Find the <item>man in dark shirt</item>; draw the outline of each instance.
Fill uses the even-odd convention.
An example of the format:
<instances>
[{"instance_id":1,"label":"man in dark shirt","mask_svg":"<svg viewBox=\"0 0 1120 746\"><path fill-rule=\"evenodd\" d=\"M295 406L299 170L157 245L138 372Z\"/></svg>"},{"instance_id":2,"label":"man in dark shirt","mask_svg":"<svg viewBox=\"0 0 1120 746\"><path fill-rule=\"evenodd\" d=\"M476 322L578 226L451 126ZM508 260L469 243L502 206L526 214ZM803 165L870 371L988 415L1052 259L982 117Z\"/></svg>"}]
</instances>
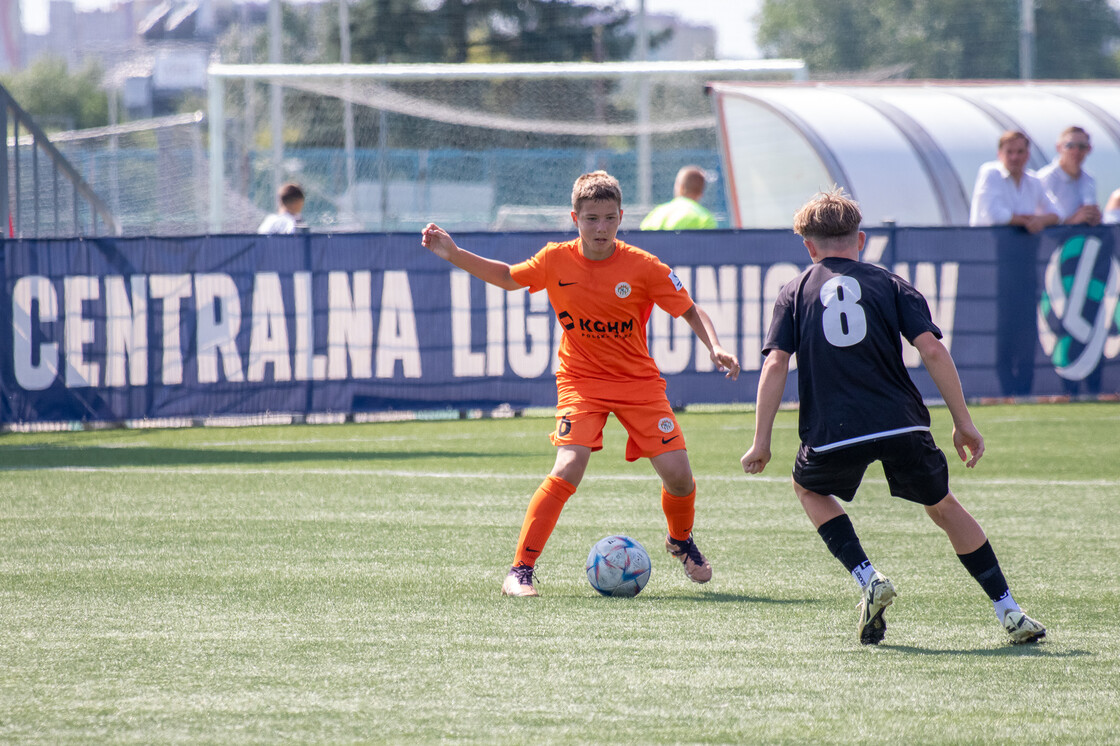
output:
<instances>
[{"instance_id":1,"label":"man in dark shirt","mask_svg":"<svg viewBox=\"0 0 1120 746\"><path fill-rule=\"evenodd\" d=\"M971 469L984 453L984 440L970 418L954 361L942 343L924 297L907 282L879 267L858 262L866 235L859 229L861 214L857 204L837 189L817 195L795 215L794 231L803 238L814 265L782 288L763 350L767 357L759 381L754 442L740 462L747 473L761 473L769 461L773 422L782 398L792 354L798 354L801 444L793 470L794 489L802 505L831 552L863 588L857 632L862 644L879 644L885 635L884 611L897 596L892 582L873 568L839 500L852 501L869 463L881 461L891 494L920 504L947 535L961 562L991 598L997 618L1017 645L1045 638L1046 628L1023 613L1012 597L996 557L981 527L948 489L948 463L930 435L930 416L902 361L901 335L917 348L954 421L953 442L959 456Z\"/></svg>"}]
</instances>

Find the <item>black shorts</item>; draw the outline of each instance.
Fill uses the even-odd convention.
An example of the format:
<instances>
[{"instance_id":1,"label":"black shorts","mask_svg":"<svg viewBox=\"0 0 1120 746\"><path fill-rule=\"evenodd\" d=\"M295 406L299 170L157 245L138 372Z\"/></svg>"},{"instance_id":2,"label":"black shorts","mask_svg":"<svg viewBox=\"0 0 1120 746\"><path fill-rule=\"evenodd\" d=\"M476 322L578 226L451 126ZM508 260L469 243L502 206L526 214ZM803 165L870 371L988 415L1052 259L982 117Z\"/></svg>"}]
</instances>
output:
<instances>
[{"instance_id":1,"label":"black shorts","mask_svg":"<svg viewBox=\"0 0 1120 746\"><path fill-rule=\"evenodd\" d=\"M927 506L935 505L948 495L948 469L946 457L935 444L930 432L918 431L861 443L836 450L818 453L802 443L796 458L793 473L795 483L818 494L833 495L846 501L853 499L869 464L877 460L881 462L892 495Z\"/></svg>"}]
</instances>

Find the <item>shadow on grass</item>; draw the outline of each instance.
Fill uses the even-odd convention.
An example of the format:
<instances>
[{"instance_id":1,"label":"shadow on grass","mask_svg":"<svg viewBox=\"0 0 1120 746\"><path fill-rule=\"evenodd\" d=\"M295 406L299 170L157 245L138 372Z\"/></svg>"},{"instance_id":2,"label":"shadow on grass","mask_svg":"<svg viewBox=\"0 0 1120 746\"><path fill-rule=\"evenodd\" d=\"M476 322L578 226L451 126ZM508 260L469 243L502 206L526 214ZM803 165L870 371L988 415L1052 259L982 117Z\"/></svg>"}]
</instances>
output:
<instances>
[{"instance_id":1,"label":"shadow on grass","mask_svg":"<svg viewBox=\"0 0 1120 746\"><path fill-rule=\"evenodd\" d=\"M1004 644L998 647L977 649L935 649L901 645L879 644L879 648L910 654L931 656L944 655L967 655L991 657L1035 657L1058 658L1081 657L1094 655L1091 651L1083 650L1050 650L1046 642L1034 644L1018 645Z\"/></svg>"},{"instance_id":2,"label":"shadow on grass","mask_svg":"<svg viewBox=\"0 0 1120 746\"><path fill-rule=\"evenodd\" d=\"M31 470L39 468L73 468L94 467L101 468L206 465L257 465L326 462L368 463L403 462L430 459L441 461L471 459L524 458L522 453L494 451L390 451L254 450L223 448L194 449L190 448L127 447L123 448L57 449L44 448L32 450L7 452L0 460L0 470Z\"/></svg>"}]
</instances>

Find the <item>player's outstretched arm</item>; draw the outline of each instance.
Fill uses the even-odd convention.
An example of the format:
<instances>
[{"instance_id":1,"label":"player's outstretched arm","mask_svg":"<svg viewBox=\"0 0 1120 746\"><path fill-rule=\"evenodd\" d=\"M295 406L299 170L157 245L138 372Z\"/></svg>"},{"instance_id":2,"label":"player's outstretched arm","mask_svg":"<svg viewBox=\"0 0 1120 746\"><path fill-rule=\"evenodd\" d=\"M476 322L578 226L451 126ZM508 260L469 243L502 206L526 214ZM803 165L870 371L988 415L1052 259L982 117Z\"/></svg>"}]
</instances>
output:
<instances>
[{"instance_id":1,"label":"player's outstretched arm","mask_svg":"<svg viewBox=\"0 0 1120 746\"><path fill-rule=\"evenodd\" d=\"M736 357L721 347L715 330L710 318L704 310L694 303L692 307L682 315L697 336L709 351L711 360L726 377L736 381L740 371L740 364Z\"/></svg>"},{"instance_id":2,"label":"player's outstretched arm","mask_svg":"<svg viewBox=\"0 0 1120 746\"><path fill-rule=\"evenodd\" d=\"M951 414L954 425L953 437L954 445L961 460L970 468L974 467L985 451L983 438L975 426L969 413L956 367L950 353L938 339L929 331L917 336L913 343L920 354L927 371L937 387Z\"/></svg>"},{"instance_id":3,"label":"player's outstretched arm","mask_svg":"<svg viewBox=\"0 0 1120 746\"><path fill-rule=\"evenodd\" d=\"M512 278L509 265L503 262L482 257L458 247L450 235L437 225L430 223L422 231L421 244L434 254L455 266L486 282L508 290L516 290L523 287Z\"/></svg>"},{"instance_id":4,"label":"player's outstretched arm","mask_svg":"<svg viewBox=\"0 0 1120 746\"><path fill-rule=\"evenodd\" d=\"M761 372L756 400L756 419L754 439L750 449L741 459L741 465L746 473L757 474L762 472L771 458L771 445L773 424L779 408L787 379L791 354L780 350L770 350Z\"/></svg>"}]
</instances>

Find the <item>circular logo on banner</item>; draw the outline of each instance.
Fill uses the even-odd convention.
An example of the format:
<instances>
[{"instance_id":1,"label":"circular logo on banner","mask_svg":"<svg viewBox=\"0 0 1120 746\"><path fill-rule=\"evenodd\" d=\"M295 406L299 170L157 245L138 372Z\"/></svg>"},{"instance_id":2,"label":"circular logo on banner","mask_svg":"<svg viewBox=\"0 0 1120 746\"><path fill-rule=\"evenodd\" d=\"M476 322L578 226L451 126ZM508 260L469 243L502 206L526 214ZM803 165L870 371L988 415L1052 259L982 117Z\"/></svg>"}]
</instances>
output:
<instances>
[{"instance_id":1,"label":"circular logo on banner","mask_svg":"<svg viewBox=\"0 0 1120 746\"><path fill-rule=\"evenodd\" d=\"M1117 305L1120 294L1120 264L1095 236L1073 236L1052 253L1045 271L1044 284L1037 311L1037 324L1041 346L1051 360L1058 375L1066 380L1077 381L1086 378L1098 367L1102 357L1114 358L1120 353L1120 310Z\"/></svg>"},{"instance_id":2,"label":"circular logo on banner","mask_svg":"<svg viewBox=\"0 0 1120 746\"><path fill-rule=\"evenodd\" d=\"M632 293L632 288L630 284L626 282L620 282L615 287L616 296L622 299L626 298Z\"/></svg>"},{"instance_id":3,"label":"circular logo on banner","mask_svg":"<svg viewBox=\"0 0 1120 746\"><path fill-rule=\"evenodd\" d=\"M659 430L664 433L672 432L675 428L675 424L673 420L667 416L659 420L658 425Z\"/></svg>"}]
</instances>

